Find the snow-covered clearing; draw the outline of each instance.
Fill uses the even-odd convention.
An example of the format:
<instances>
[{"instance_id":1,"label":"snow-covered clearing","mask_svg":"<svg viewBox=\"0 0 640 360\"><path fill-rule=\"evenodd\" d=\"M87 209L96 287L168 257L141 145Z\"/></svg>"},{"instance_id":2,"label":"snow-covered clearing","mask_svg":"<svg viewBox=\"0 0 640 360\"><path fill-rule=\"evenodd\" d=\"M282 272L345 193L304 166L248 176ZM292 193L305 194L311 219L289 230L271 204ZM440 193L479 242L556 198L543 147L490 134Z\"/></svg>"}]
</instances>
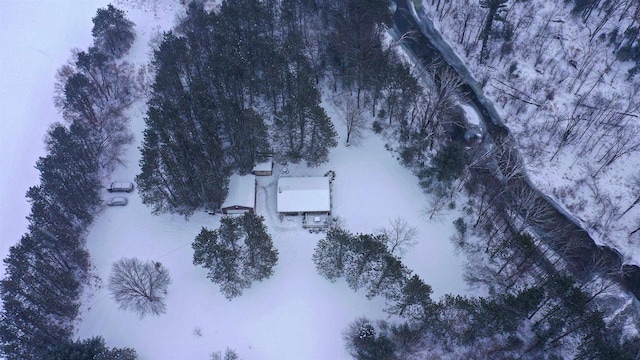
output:
<instances>
[{"instance_id":1,"label":"snow-covered clearing","mask_svg":"<svg viewBox=\"0 0 640 360\"><path fill-rule=\"evenodd\" d=\"M186 220L172 215L153 216L135 193L125 195L130 202L126 207L107 208L97 217L87 240L99 286L87 292L77 333L78 339L103 334L109 346L129 346L135 348L142 359L207 359L210 353L232 347L245 359L347 359L340 333L352 319L362 315L374 318L385 318L383 299L366 300L363 292L354 293L342 280L332 284L317 275L311 259L315 244L322 234L311 234L301 228L299 219L280 220L275 213L275 185L280 168L276 165L274 176L259 178L257 211L265 217L280 258L273 277L246 290L244 295L232 301L226 300L206 277L206 270L192 265L191 243L202 226L217 228L220 217L199 213ZM44 155L42 139L50 123L63 120L53 105L53 89L56 70L69 59L71 48L87 49L91 41L91 20L97 8L106 6L107 1L5 1L0 2L0 11L4 16L0 31L0 65L1 77L0 108L2 112L0 149L4 155L0 160L2 211L0 215L2 238L0 253L3 257L26 230L29 206L24 197L27 188L38 183L38 173L33 167L38 156ZM370 133L358 146L344 147L344 141L332 152L330 163L314 169L289 164L290 175L322 175L330 169L337 173L332 188L333 212L343 220L346 228L354 232L370 232L387 224L390 218L401 217L419 229L419 244L403 257L404 263L434 288L434 299L446 293L466 293L466 287L462 279L462 260L456 257L449 241L455 212L433 223L420 214L427 201L414 176L397 161L379 136ZM167 300L167 314L140 319L134 314L120 310L107 293L106 284L111 264L120 258L133 256L162 262L169 269L172 279ZM148 62L150 53L148 42L160 29L169 29L180 6L177 1L157 1L148 11L136 1L114 1L136 25L138 38L126 61L142 66ZM145 107L140 101L130 111L136 142L129 147L125 166L116 169L110 180L132 181L138 171L139 150ZM340 134L345 135L344 129L335 121ZM331 117L337 114L328 108Z\"/></svg>"},{"instance_id":2,"label":"snow-covered clearing","mask_svg":"<svg viewBox=\"0 0 640 360\"><path fill-rule=\"evenodd\" d=\"M233 347L243 359L348 359L341 336L348 323L359 316L367 316L374 319L385 318L383 298L367 300L363 292L353 292L343 280L332 284L317 274L311 258L316 242L323 236L301 229L301 218L287 217L280 219L276 212L276 184L282 165L276 164L273 177L258 177L257 212L265 217L268 229L279 252L279 261L271 278L246 290L241 297L228 301L220 293L217 286L206 278L206 270L193 265L191 243L202 227L218 228L220 216L198 213L187 219L174 215L153 216L136 193L128 194L129 203L126 207L108 208L95 220L88 236L88 245L96 275L101 279L95 288L87 291L78 331L79 339L102 334L109 346L126 346L135 348L142 359L207 359L212 352ZM433 287L435 299L446 293L462 294L468 292L462 277L462 260L456 256L449 239L453 232L452 220L457 217L455 212L431 222L421 214L428 201L417 180L385 147L385 140L368 131L367 137L356 146L344 147L344 138L332 152L329 163L316 168L288 163L289 176L322 176L329 170L335 171L336 178L332 185L332 214L340 218L346 228L353 232L371 232L388 225L389 219L401 217L418 229L418 245L403 257L404 263ZM106 286L111 264L124 256L160 261L169 271L172 279L167 299L167 313L160 316L139 319L137 315L120 310L109 295ZM131 181L138 172L139 145L144 124L145 105L140 101L130 111L136 142L128 149L125 165L115 170L110 181ZM129 9L129 16L137 25L139 38L152 36L159 23L165 29L171 20L170 13L151 16L135 9ZM131 62L142 63L148 60L147 41L137 40L132 51ZM330 103L326 101L327 110L342 138L347 133Z\"/></svg>"},{"instance_id":3,"label":"snow-covered clearing","mask_svg":"<svg viewBox=\"0 0 640 360\"><path fill-rule=\"evenodd\" d=\"M311 258L315 244L322 234L312 234L302 229L300 217L280 219L276 212L276 185L281 166L276 164L273 177L258 177L257 212L265 217L268 229L280 254L280 259L272 278L254 285L239 298L229 301L220 294L217 287L206 278L206 270L193 266L191 244L202 226L217 228L220 217L199 213L186 220L182 217L170 215L153 216L135 193L128 196L130 205L120 208L107 208L95 222L88 237L88 244L97 274L102 280L102 286L87 299L78 333L80 337L103 335L110 346L128 346L136 348L143 359L205 359L211 352L230 347L236 349L241 357L248 359L344 359L349 357L343 347L341 333L348 323L359 316L385 318L383 299L367 300L363 292L354 293L342 280L332 284L317 274ZM467 293L462 277L462 260L456 257L449 239L453 231L452 214L435 222L427 220L421 213L427 199L418 185L416 178L385 149L384 140L371 132L358 146L344 147L344 141L332 151L330 162L317 168L288 164L289 176L321 176L329 170L335 170L336 178L332 185L333 214L342 220L346 228L354 232L370 232L387 225L389 218L402 217L419 230L419 243L402 260L434 288L434 299L446 293ZM119 310L109 295L105 285L112 261L131 256L159 261L167 267L172 277L167 303L167 313L156 318L140 319L134 314ZM117 169L112 180L131 180L138 171L137 163L139 153L134 145L129 149L127 166ZM139 130L143 123L142 104L133 116L134 128ZM344 134L346 130L338 126L339 133ZM199 328L202 336L193 334Z\"/></svg>"}]
</instances>

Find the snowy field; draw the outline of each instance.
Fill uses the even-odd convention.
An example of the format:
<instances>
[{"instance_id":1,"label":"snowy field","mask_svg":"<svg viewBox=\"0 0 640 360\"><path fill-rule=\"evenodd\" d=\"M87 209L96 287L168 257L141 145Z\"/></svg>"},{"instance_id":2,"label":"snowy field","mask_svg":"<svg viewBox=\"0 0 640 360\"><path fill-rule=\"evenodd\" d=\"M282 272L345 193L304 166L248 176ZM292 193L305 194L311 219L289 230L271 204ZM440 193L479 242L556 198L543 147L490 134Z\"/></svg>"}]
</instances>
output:
<instances>
[{"instance_id":1,"label":"snowy field","mask_svg":"<svg viewBox=\"0 0 640 360\"><path fill-rule=\"evenodd\" d=\"M363 292L354 293L342 280L332 284L317 275L311 258L316 242L323 236L302 230L298 219L281 221L275 213L275 184L278 176L259 178L257 211L265 217L280 258L273 277L254 285L239 298L229 302L206 277L206 270L193 266L191 243L202 226L217 228L220 217L197 213L187 221L180 216L152 216L135 193L128 195L129 206L106 209L98 216L88 235L88 244L96 277L94 289L87 292L78 329L78 339L103 334L109 346L130 346L137 350L141 359L207 359L212 352L234 347L243 359L347 359L340 333L358 315L385 319L383 299L367 300ZM27 188L38 183L38 173L33 167L37 158L44 154L42 139L49 125L62 119L52 102L56 70L69 59L71 48L87 49L91 41L91 19L98 7L105 7L108 1L29 1L3 0L0 4L3 21L0 30L0 68L2 80L0 107L2 111L0 151L10 155L0 159L2 211L0 215L2 239L0 253L2 257L26 230L29 207L23 196ZM344 141L331 153L331 162L315 169L289 165L290 175L322 175L329 170L337 172L333 188L333 212L343 220L346 228L354 232L369 232L386 225L390 218L401 217L419 229L419 244L403 258L405 264L434 288L434 299L446 293L466 293L466 287L462 279L462 260L456 257L449 241L455 212L437 221L428 221L421 213L427 201L415 178L384 147L385 141L370 132L358 146L344 147ZM135 314L119 310L106 291L106 283L111 264L120 258L133 256L160 261L168 268L172 279L167 300L167 314L139 319ZM113 3L128 12L129 18L135 22L138 38L127 61L142 67L149 59L148 41L160 30L169 28L179 8L178 1L157 1L152 9L143 9L138 2L121 0ZM132 181L138 172L139 144L144 126L144 103L139 101L130 111L136 141L128 150L126 164L115 171L110 180ZM344 129L336 123L338 132L344 136Z\"/></svg>"},{"instance_id":2,"label":"snowy field","mask_svg":"<svg viewBox=\"0 0 640 360\"><path fill-rule=\"evenodd\" d=\"M52 102L56 70L69 59L71 48L87 48L91 42L91 20L98 7L104 7L109 1L103 0L65 1L61 0L1 0L0 6L0 83L0 151L0 201L0 256L5 259L9 249L26 232L27 222L25 218L29 214L30 206L24 198L28 187L38 184L38 171L34 168L37 158L45 154L43 138L50 123L63 120ZM4 263L0 263L0 274L4 274Z\"/></svg>"},{"instance_id":3,"label":"snowy field","mask_svg":"<svg viewBox=\"0 0 640 360\"><path fill-rule=\"evenodd\" d=\"M102 279L102 285L86 300L78 335L82 337L103 335L110 346L128 346L136 348L143 359L206 359L209 353L231 347L244 359L348 359L341 338L342 331L355 317L385 318L383 299L367 300L363 292L354 293L342 280L332 284L316 273L311 257L316 243L323 234L312 234L302 229L300 218L279 218L276 212L276 185L281 166L276 164L273 177L258 177L257 212L263 215L280 257L273 277L246 290L240 298L228 301L218 292L218 287L206 278L206 270L193 266L191 243L202 227L217 228L220 216L198 213L188 219L172 215L153 216L135 193L129 195L129 205L121 208L107 208L94 223L88 238L88 243L97 275ZM379 136L370 133L358 146L345 147L343 139L331 153L330 162L317 168L289 164L289 176L321 176L329 170L335 170L336 178L332 186L333 214L341 218L346 228L354 232L372 232L377 228L387 225L388 219L400 216L419 229L419 244L404 257L404 263L434 288L434 299L446 293L467 293L462 277L462 260L455 256L453 247L448 240L453 231L452 216L429 222L421 213L427 201L414 176L397 161ZM167 313L158 317L150 317L140 320L137 315L120 310L110 297L105 287L111 264L120 258L133 256L143 259L159 261L168 268L172 278L167 301ZM111 180L131 181L138 171L139 151L133 146L129 149L127 166L117 169ZM137 134L143 126L143 108L141 104L132 117ZM344 129L337 126L339 133L344 135Z\"/></svg>"}]
</instances>

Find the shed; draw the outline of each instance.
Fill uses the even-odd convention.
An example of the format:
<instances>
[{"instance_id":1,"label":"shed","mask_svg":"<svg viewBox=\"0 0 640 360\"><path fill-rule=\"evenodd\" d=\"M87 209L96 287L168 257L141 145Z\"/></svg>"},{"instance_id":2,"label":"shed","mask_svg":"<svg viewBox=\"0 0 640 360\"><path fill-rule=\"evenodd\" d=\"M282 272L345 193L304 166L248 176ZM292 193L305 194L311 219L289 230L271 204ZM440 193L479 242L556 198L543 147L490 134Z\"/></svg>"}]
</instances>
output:
<instances>
[{"instance_id":1,"label":"shed","mask_svg":"<svg viewBox=\"0 0 640 360\"><path fill-rule=\"evenodd\" d=\"M270 176L272 175L273 165L273 161L271 157L269 157L266 161L256 164L252 171L254 175L259 176Z\"/></svg>"},{"instance_id":2,"label":"shed","mask_svg":"<svg viewBox=\"0 0 640 360\"><path fill-rule=\"evenodd\" d=\"M330 197L330 185L328 177L283 177L278 180L277 193L277 212L285 214L329 214L331 210Z\"/></svg>"},{"instance_id":3,"label":"shed","mask_svg":"<svg viewBox=\"0 0 640 360\"><path fill-rule=\"evenodd\" d=\"M232 175L229 182L228 196L221 206L221 210L223 214L242 214L246 212L255 212L256 194L256 184L255 175L246 175L242 176L238 175Z\"/></svg>"}]
</instances>

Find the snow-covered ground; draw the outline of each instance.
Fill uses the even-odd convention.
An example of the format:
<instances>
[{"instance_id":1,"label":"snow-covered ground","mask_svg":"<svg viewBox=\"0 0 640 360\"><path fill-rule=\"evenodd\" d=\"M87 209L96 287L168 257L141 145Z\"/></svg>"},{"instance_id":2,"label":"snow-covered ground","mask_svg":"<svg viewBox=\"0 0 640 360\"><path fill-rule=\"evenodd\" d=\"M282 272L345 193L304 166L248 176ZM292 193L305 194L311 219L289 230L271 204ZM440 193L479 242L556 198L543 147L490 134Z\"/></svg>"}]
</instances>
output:
<instances>
[{"instance_id":1,"label":"snow-covered ground","mask_svg":"<svg viewBox=\"0 0 640 360\"><path fill-rule=\"evenodd\" d=\"M625 141L620 133L602 131L611 118L600 121L601 128L596 130L581 123L573 135L587 132L555 154L559 141L569 118L582 116L586 119L603 115L596 110L611 105L614 112L629 113L624 126L630 136L628 146L639 142L638 110L640 77L636 76L632 82L626 79L630 62L615 61L610 45L590 39L596 29L599 35L606 34L615 28L625 29L630 18L621 15L622 7L614 7L615 14L609 16L595 10L587 26L571 12L573 2L534 1L530 2L509 2L503 13L512 25L517 25L511 50L503 47L504 53L494 49L492 57L484 62L479 61L480 46L476 36L483 25L487 10L463 0L452 0L444 4L439 12L433 2L423 0L420 13L433 21L435 27L476 79L483 84L483 92L493 103L519 145L526 164L528 174L536 186L572 214L590 234L597 243L611 246L624 255L625 262L640 265L640 232L630 235L640 224L640 206L623 213L637 197L638 188L634 181L640 161L637 150L622 156L613 163L598 170L604 162L598 159L607 151L603 144L614 148ZM574 106L583 96L588 99L585 107ZM563 125L549 130L551 123L556 120ZM464 27L465 44L458 43Z\"/></svg>"},{"instance_id":2,"label":"snow-covered ground","mask_svg":"<svg viewBox=\"0 0 640 360\"><path fill-rule=\"evenodd\" d=\"M95 222L88 237L88 244L97 274L102 280L102 285L86 301L78 336L103 335L110 346L128 346L136 348L143 359L205 359L211 353L231 346L245 359L347 359L340 335L349 322L360 316L384 318L384 301L380 299L367 300L363 292L354 293L342 280L332 284L316 273L311 257L316 243L323 234L312 234L302 229L300 218L280 218L276 213L276 185L281 165L276 165L273 177L258 177L257 212L264 216L280 258L273 277L261 283L255 284L239 298L229 301L220 294L217 287L206 278L206 270L193 266L191 243L202 227L217 228L220 217L199 213L187 219L173 215L152 216L135 193L128 195L129 203L126 207L107 208ZM342 220L345 227L354 232L372 232L377 228L387 225L389 219L401 216L418 229L419 244L404 257L404 263L434 288L434 299L446 293L462 294L467 292L462 276L462 259L456 257L449 238L453 232L452 215L435 222L427 220L421 213L427 199L418 185L417 180L384 146L384 140L370 132L359 146L339 146L331 152L330 162L317 168L288 164L289 176L321 176L329 170L335 170L336 178L332 185L333 214ZM111 265L115 260L131 256L159 261L167 267L172 277L167 303L167 314L140 320L135 314L119 310L105 287ZM138 171L137 163L139 153L134 145L129 149L127 166L116 170L112 180L131 181ZM139 129L143 121L143 105L139 105L134 116L134 128ZM193 334L198 328L202 336ZM344 134L344 129L338 127L338 132Z\"/></svg>"},{"instance_id":3,"label":"snow-covered ground","mask_svg":"<svg viewBox=\"0 0 640 360\"><path fill-rule=\"evenodd\" d=\"M24 196L29 187L38 184L38 171L34 168L37 158L44 155L43 138L50 123L63 120L54 106L53 97L56 70L69 59L71 48L87 48L91 42L92 18L98 8L107 5L107 0L66 1L62 0L1 0L0 5L0 108L0 182L0 257L5 258L10 246L14 245L27 230L26 218L31 208ZM4 263L0 263L0 274L4 276Z\"/></svg>"},{"instance_id":4,"label":"snow-covered ground","mask_svg":"<svg viewBox=\"0 0 640 360\"><path fill-rule=\"evenodd\" d=\"M87 294L78 333L80 338L96 335L104 336L109 346L133 346L143 359L207 359L212 352L234 347L243 359L347 359L341 335L349 322L360 316L384 318L384 301L380 299L367 300L363 292L354 292L342 281L331 284L316 273L311 257L316 243L323 234L312 234L302 229L299 218L280 218L276 213L276 185L281 165L276 165L273 177L258 177L257 212L264 216L280 258L273 277L246 290L242 296L231 301L226 300L206 277L206 270L193 265L191 243L202 227L217 228L220 217L199 213L187 219L173 215L152 216L136 193L128 195L129 203L126 207L108 208L97 218L88 236L88 244L99 285ZM336 172L332 188L333 214L339 217L347 229L354 232L372 232L388 224L389 219L401 217L418 229L418 245L404 256L404 263L434 288L434 299L446 293L462 294L467 292L462 275L464 262L456 256L449 239L453 231L452 221L456 211L436 221L429 221L422 213L428 199L418 185L418 181L385 147L384 139L369 132L358 146L344 147L344 140L331 152L330 162L316 168L289 164L289 176L323 176L329 169ZM120 310L108 294L106 286L111 264L121 257L160 260L168 269L172 278L168 296L166 314L141 320L134 314ZM138 172L139 144L144 126L144 104L140 102L131 109L132 129L137 139L127 151L126 166L116 169L110 180L131 181ZM129 11L130 18L136 23L139 37L148 38L172 21L171 11L156 11L153 17L133 7ZM131 62L143 63L148 60L147 42L139 39L132 50ZM325 102L340 135L346 134L330 102Z\"/></svg>"},{"instance_id":5,"label":"snow-covered ground","mask_svg":"<svg viewBox=\"0 0 640 360\"><path fill-rule=\"evenodd\" d=\"M322 236L302 230L298 219L280 219L275 212L275 184L280 170L277 164L274 177L259 178L257 212L263 216L281 257L271 278L245 291L244 295L231 301L226 300L206 277L206 270L193 265L191 243L202 226L217 228L220 218L199 212L188 219L171 215L152 216L135 192L127 195L129 203L126 207L106 208L91 227L87 242L97 279L94 287L86 293L77 335L78 339L101 334L110 346L130 346L137 350L141 359L207 359L212 352L234 347L243 359L347 359L341 336L342 331L355 317L385 318L383 299L367 300L363 292L353 292L342 280L331 284L316 273L311 257L316 243ZM38 183L38 173L33 167L38 156L44 155L42 139L50 123L62 120L53 104L53 89L56 70L69 59L71 48L87 49L91 41L91 20L97 8L109 3L101 0L65 1L32 1L4 0L0 4L3 19L0 30L1 111L0 172L2 210L0 214L1 243L0 255L5 257L8 249L26 230L29 206L23 196L27 188ZM427 200L416 179L384 146L386 141L370 132L358 146L344 147L344 141L332 152L330 162L314 169L289 164L290 175L322 175L330 169L337 173L332 188L333 213L342 219L346 228L354 232L370 232L387 225L390 218L402 217L418 229L418 245L402 258L406 265L433 286L435 299L446 293L467 293L462 277L463 266L449 241L455 212L437 221L429 221L421 214ZM111 264L121 257L159 260L169 269L172 280L167 300L167 314L140 319L134 314L120 310L107 293L106 284ZM126 61L142 66L150 59L149 40L160 30L169 29L180 6L178 1L157 1L149 10L142 6L145 2L121 0L113 4L126 10L136 27L138 38ZM110 180L132 181L138 171L139 145L144 124L144 104L141 100L130 109L131 125L137 140L128 149L125 165L115 170ZM327 103L329 116L337 116ZM346 133L335 121L340 135Z\"/></svg>"}]
</instances>

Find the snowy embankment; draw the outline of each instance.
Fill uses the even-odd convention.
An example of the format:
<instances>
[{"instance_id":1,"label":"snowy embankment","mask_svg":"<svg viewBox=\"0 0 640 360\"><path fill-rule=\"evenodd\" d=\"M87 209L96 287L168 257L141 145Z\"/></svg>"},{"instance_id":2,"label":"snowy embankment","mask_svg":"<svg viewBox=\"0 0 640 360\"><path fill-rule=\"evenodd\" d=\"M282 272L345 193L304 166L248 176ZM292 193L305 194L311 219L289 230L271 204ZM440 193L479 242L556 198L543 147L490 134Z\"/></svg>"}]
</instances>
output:
<instances>
[{"instance_id":1,"label":"snowy embankment","mask_svg":"<svg viewBox=\"0 0 640 360\"><path fill-rule=\"evenodd\" d=\"M552 121L569 121L576 102L585 100L581 96L585 93L590 96L592 91L603 99L613 98L621 103L612 106L622 106L627 99L631 108L640 102L637 93L633 93L632 84L624 79L629 63L612 62L611 48L607 46L594 47L589 41L589 29L579 22L579 18L571 14L569 5L539 2L529 4L545 19L550 20L552 25L534 22L525 34L540 31L557 32L541 45L536 41L525 51L519 51L521 44L514 43L513 57L503 62L501 56L497 66L492 59L484 63L478 61L479 46L465 45L449 39L459 39L455 32L462 20L452 16L438 16L428 1L423 1L423 11L412 15L421 22L421 26L430 26L443 36L440 45L445 44L454 59L451 64L457 68L477 93L487 97L490 116L506 123L517 142L525 161L528 176L536 186L586 230L597 243L615 248L623 255L625 263L640 265L640 232L630 235L640 224L640 206L625 212L637 197L638 185L634 182L640 162L637 152L622 156L607 166L602 166L596 155L605 152L595 147L597 138L600 146L610 146L614 149L626 139L617 140L610 134L601 136L594 130L593 141L566 145L556 154L560 129L550 132L545 129ZM612 63L613 68L600 71L605 62L596 61L590 77L578 78L586 86L573 88L565 83L556 87L558 73L574 77L573 59L586 62L594 53ZM510 20L519 18L520 4L508 7ZM537 59L527 58L523 53L531 53L532 45L536 45ZM608 32L610 26L625 24L607 24L602 33ZM552 64L545 67L533 64L535 59L542 64ZM636 136L629 141L640 141ZM638 125L625 125L632 129ZM521 97L528 101L514 100Z\"/></svg>"},{"instance_id":2,"label":"snowy embankment","mask_svg":"<svg viewBox=\"0 0 640 360\"><path fill-rule=\"evenodd\" d=\"M302 230L300 218L280 218L276 212L276 185L281 166L276 164L273 177L258 177L257 213L265 217L268 230L279 253L279 260L272 277L247 289L241 297L228 301L206 277L207 270L193 265L191 244L202 227L218 228L220 217L197 212L187 220L177 215L153 216L135 192L127 195L129 203L126 207L108 208L94 221L87 242L96 275L100 278L93 289L88 288L78 329L78 338L102 335L109 346L136 348L141 359L207 359L212 352L232 348L244 359L348 359L341 336L348 323L358 317L385 318L383 298L367 300L363 291L355 292L342 280L332 284L318 275L311 259L316 243L323 235ZM449 240L454 231L452 221L457 216L455 211L437 221L430 221L421 214L428 201L417 180L385 147L385 142L370 131L358 145L344 147L344 138L331 153L329 162L316 168L289 164L287 176L322 176L329 170L335 171L336 178L332 185L332 214L340 218L345 228L353 232L371 232L388 225L389 219L401 217L418 229L418 244L403 257L403 262L433 287L435 300L446 293L463 294L467 292L463 277L462 259L457 257ZM123 257L160 261L168 270L172 279L168 293L166 314L140 319L134 314L120 310L106 289L111 263ZM131 61L140 64L148 61L147 40L155 27L169 28L173 12L157 13L150 19L150 14L136 9L128 9L128 16L136 23L139 38L132 50ZM116 169L110 181L131 181L139 171L139 146L144 125L145 104L140 100L130 111L136 141L127 149L125 165ZM346 133L329 101L325 105L342 138Z\"/></svg>"}]
</instances>

